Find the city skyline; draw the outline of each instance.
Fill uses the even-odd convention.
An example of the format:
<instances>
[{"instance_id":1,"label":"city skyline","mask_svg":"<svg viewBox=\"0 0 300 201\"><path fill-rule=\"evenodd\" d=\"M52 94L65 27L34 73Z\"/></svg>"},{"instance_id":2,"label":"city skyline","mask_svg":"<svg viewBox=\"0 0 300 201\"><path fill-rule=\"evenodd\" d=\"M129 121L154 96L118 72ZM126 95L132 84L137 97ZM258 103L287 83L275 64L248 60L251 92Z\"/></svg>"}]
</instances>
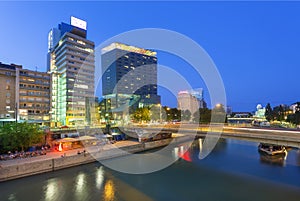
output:
<instances>
[{"instance_id":1,"label":"city skyline","mask_svg":"<svg viewBox=\"0 0 300 201\"><path fill-rule=\"evenodd\" d=\"M12 63L19 64L27 69L42 71L46 71L47 35L50 29L60 22L69 22L69 17L73 15L88 22L88 38L95 42L96 47L105 40L120 33L134 29L151 27L155 27L173 30L186 35L194 40L206 50L215 63L223 79L227 96L227 103L236 111L253 111L258 103L265 105L269 102L274 106L281 104L291 104L299 100L295 83L299 71L298 67L300 62L297 58L297 48L300 44L299 38L300 28L296 26L300 4L296 2L198 2L184 3L184 10L182 6L183 2L99 2L87 3L49 2L45 3L37 2L0 2L3 10L0 16L3 20L0 25L6 28L0 34L1 41L0 58L1 63ZM166 53L158 52L158 63L169 66L188 78L192 71L186 70L190 67L186 62ZM159 93L162 97L162 104L176 107L176 97L173 97L164 90L159 87ZM197 77L190 76L189 81L194 88L204 88L205 94L205 101L209 95L203 81L199 81ZM116 12L111 17L105 18L113 8ZM54 8L58 12L51 12ZM149 12L143 12L146 8ZM158 76L158 80L164 78ZM123 14L122 10L127 10ZM176 13L181 13L180 17Z\"/></svg>"}]
</instances>

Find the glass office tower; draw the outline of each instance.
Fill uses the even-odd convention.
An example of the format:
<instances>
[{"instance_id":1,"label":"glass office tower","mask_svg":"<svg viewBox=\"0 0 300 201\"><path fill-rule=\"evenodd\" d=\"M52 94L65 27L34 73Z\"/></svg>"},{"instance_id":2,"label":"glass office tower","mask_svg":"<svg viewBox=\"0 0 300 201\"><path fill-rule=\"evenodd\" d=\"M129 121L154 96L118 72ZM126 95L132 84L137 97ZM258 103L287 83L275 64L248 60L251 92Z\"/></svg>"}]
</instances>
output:
<instances>
[{"instance_id":1,"label":"glass office tower","mask_svg":"<svg viewBox=\"0 0 300 201\"><path fill-rule=\"evenodd\" d=\"M52 126L69 125L78 126L83 125L87 125L91 114L90 110L87 111L86 106L94 97L94 73L95 69L94 48L94 42L87 39L87 35L86 22L77 18L71 17L71 24L62 23L56 28L51 29L48 36L48 69L51 74L51 116Z\"/></svg>"},{"instance_id":2,"label":"glass office tower","mask_svg":"<svg viewBox=\"0 0 300 201\"><path fill-rule=\"evenodd\" d=\"M160 97L157 93L157 61L156 52L149 50L120 43L113 43L102 49L102 54L101 58L103 75L102 80L102 90L104 98L108 99L110 103L109 106L112 111L122 110L122 105L127 102L127 104L131 105L135 108L149 106L155 104L160 104Z\"/></svg>"}]
</instances>

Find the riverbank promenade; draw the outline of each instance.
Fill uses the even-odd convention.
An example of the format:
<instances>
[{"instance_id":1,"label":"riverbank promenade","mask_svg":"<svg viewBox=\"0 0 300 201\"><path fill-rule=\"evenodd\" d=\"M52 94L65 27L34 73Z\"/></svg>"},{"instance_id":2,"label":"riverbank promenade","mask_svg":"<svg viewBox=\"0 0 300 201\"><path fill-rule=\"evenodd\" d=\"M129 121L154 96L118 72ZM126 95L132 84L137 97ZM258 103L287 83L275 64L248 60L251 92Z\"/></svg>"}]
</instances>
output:
<instances>
[{"instance_id":1,"label":"riverbank promenade","mask_svg":"<svg viewBox=\"0 0 300 201\"><path fill-rule=\"evenodd\" d=\"M0 167L11 166L26 163L30 163L34 162L43 161L60 158L78 155L78 151L79 152L84 155L84 151L87 150L87 147L83 147L81 148L75 149L62 151L52 150L48 151L46 155L34 156L35 157L25 158L12 159L10 160L0 161ZM106 144L101 146L101 150L106 151L104 150L109 150L113 148L119 148L131 146L139 144L139 142L127 140L125 141L119 141L113 144ZM88 150L94 152L98 150L100 148L97 146L93 147L88 147Z\"/></svg>"},{"instance_id":2,"label":"riverbank promenade","mask_svg":"<svg viewBox=\"0 0 300 201\"><path fill-rule=\"evenodd\" d=\"M173 134L171 138L164 139L155 141L145 142L139 143L141 142L127 140L123 141L119 141L113 144L109 143L103 145L87 146L82 148L65 151L50 151L45 155L37 156L29 158L13 159L0 162L0 181L4 181L47 172L55 171L61 169L80 165L94 162L104 160L125 156L129 154L140 152L166 146L171 143L180 143L193 140L192 136L187 136L180 134Z\"/></svg>"}]
</instances>

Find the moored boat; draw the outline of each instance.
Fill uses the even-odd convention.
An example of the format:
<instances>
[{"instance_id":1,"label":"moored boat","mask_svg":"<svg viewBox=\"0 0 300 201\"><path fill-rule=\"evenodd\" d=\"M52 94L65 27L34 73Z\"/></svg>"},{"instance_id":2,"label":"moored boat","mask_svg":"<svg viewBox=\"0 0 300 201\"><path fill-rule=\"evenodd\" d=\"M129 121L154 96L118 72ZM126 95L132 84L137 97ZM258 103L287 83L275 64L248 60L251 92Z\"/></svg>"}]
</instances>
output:
<instances>
[{"instance_id":1,"label":"moored boat","mask_svg":"<svg viewBox=\"0 0 300 201\"><path fill-rule=\"evenodd\" d=\"M277 155L286 155L286 149L285 147L280 145L276 145L270 144L260 143L258 147L259 152L262 153L272 156Z\"/></svg>"}]
</instances>

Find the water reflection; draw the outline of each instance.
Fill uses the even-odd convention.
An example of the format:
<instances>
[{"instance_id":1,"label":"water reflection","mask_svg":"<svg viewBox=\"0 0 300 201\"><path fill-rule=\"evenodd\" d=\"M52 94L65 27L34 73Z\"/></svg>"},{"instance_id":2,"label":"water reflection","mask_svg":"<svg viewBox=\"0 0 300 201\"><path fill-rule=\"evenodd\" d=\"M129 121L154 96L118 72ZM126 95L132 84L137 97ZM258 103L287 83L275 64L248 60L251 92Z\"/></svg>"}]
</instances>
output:
<instances>
[{"instance_id":1,"label":"water reflection","mask_svg":"<svg viewBox=\"0 0 300 201\"><path fill-rule=\"evenodd\" d=\"M189 145L191 144L189 143L185 143L176 147L174 147L173 154L174 159L177 160L180 158L188 162L191 162L192 161L191 156L191 149L190 151L191 147Z\"/></svg>"},{"instance_id":2,"label":"water reflection","mask_svg":"<svg viewBox=\"0 0 300 201\"><path fill-rule=\"evenodd\" d=\"M154 173L142 175L133 175L116 172L102 166L97 163L80 166L58 171L34 176L12 181L0 183L0 200L6 200L29 201L38 200L45 201L66 201L70 200L75 201L84 200L97 201L101 200L108 201L131 200L153 200L157 201L174 200L220 200L224 201L241 200L246 201L265 200L280 201L284 200L295 201L299 201L300 193L300 170L298 165L300 161L300 151L296 149L289 150L287 159L275 159L260 155L257 150L257 143L252 143L235 140L221 140L210 155L203 160L199 160L198 155L201 150L198 139L192 146L187 149L184 142L173 149L173 156L179 159L176 163L165 169Z\"/></svg>"},{"instance_id":3,"label":"water reflection","mask_svg":"<svg viewBox=\"0 0 300 201\"><path fill-rule=\"evenodd\" d=\"M96 186L98 190L99 188L99 191L102 187L104 179L104 174L105 174L103 166L99 167L96 171L96 178L95 176L96 182Z\"/></svg>"},{"instance_id":4,"label":"water reflection","mask_svg":"<svg viewBox=\"0 0 300 201\"><path fill-rule=\"evenodd\" d=\"M300 149L298 149L297 152L296 159L297 161L296 162L297 166L300 166Z\"/></svg>"},{"instance_id":5,"label":"water reflection","mask_svg":"<svg viewBox=\"0 0 300 201\"><path fill-rule=\"evenodd\" d=\"M89 195L88 188L88 184L87 179L88 181L87 175L83 172L79 172L75 180L75 189L74 187L75 192L75 196L76 200L85 200L87 199Z\"/></svg>"},{"instance_id":6,"label":"water reflection","mask_svg":"<svg viewBox=\"0 0 300 201\"><path fill-rule=\"evenodd\" d=\"M17 200L15 194L10 194L8 198L9 201L16 201Z\"/></svg>"},{"instance_id":7,"label":"water reflection","mask_svg":"<svg viewBox=\"0 0 300 201\"><path fill-rule=\"evenodd\" d=\"M47 183L47 185L45 191L45 199L46 201L50 201L55 199L57 194L57 180L55 179L49 179Z\"/></svg>"},{"instance_id":8,"label":"water reflection","mask_svg":"<svg viewBox=\"0 0 300 201\"><path fill-rule=\"evenodd\" d=\"M115 186L112 180L110 179L106 181L104 188L104 193L103 195L104 201L114 201L115 199Z\"/></svg>"},{"instance_id":9,"label":"water reflection","mask_svg":"<svg viewBox=\"0 0 300 201\"><path fill-rule=\"evenodd\" d=\"M76 192L80 193L80 191L81 193L83 189L85 184L85 175L84 173L80 173L79 175L78 173L76 184Z\"/></svg>"},{"instance_id":10,"label":"water reflection","mask_svg":"<svg viewBox=\"0 0 300 201\"><path fill-rule=\"evenodd\" d=\"M263 163L272 165L285 166L285 162L288 154L284 155L272 155L274 156L263 154L261 152L260 157L260 162Z\"/></svg>"}]
</instances>

